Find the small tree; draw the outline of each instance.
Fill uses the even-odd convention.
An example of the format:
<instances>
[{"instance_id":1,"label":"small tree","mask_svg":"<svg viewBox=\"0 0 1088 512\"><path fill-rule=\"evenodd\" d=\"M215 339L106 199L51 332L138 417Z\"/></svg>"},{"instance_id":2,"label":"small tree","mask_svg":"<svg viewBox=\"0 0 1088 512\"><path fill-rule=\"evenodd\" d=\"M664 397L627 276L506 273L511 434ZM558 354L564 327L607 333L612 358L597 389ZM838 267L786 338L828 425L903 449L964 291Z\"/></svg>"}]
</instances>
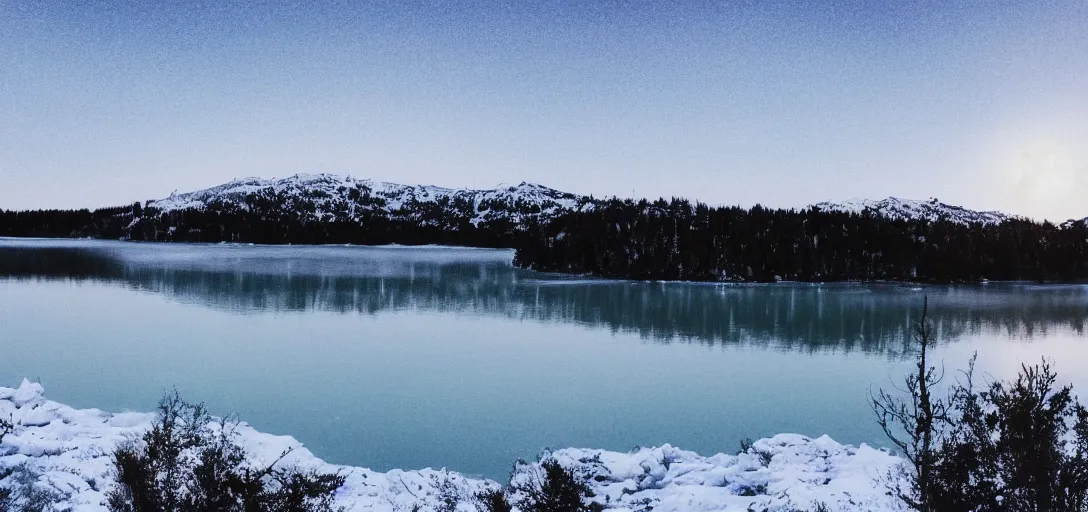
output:
<instances>
[{"instance_id":1,"label":"small tree","mask_svg":"<svg viewBox=\"0 0 1088 512\"><path fill-rule=\"evenodd\" d=\"M478 493L474 497L476 508L482 512L510 512L513 508L512 498L516 501L519 512L599 512L604 509L601 504L587 500L595 496L584 478L579 476L573 469L566 468L552 457L547 457L538 464L533 465L518 461L511 476L510 483L504 488L490 488Z\"/></svg>"},{"instance_id":2,"label":"small tree","mask_svg":"<svg viewBox=\"0 0 1088 512\"><path fill-rule=\"evenodd\" d=\"M39 483L40 474L24 463L4 471L7 484L4 494L0 499L0 512L69 512L71 507L59 508L59 503L67 497L50 486L44 486Z\"/></svg>"},{"instance_id":3,"label":"small tree","mask_svg":"<svg viewBox=\"0 0 1088 512\"><path fill-rule=\"evenodd\" d=\"M58 510L57 504L65 497L52 488L39 486L38 481L40 475L25 463L13 467L5 468L0 468L0 512L52 512ZM0 444L5 436L14 431L14 424L9 420L0 419Z\"/></svg>"},{"instance_id":4,"label":"small tree","mask_svg":"<svg viewBox=\"0 0 1088 512\"><path fill-rule=\"evenodd\" d=\"M963 381L951 386L947 401L933 398L932 391L942 378L926 361L932 335L925 323L926 307L914 333L921 347L915 372L905 378L907 399L900 399L882 390L872 398L872 407L883 430L902 452L905 462L902 474L892 475L891 490L911 509L929 512L993 511L998 512L1088 512L1088 411L1077 401L1070 386L1057 387L1057 375L1046 360L1035 366L1022 365L1018 378L1010 383L995 382L977 392L973 379L975 358L971 359Z\"/></svg>"},{"instance_id":5,"label":"small tree","mask_svg":"<svg viewBox=\"0 0 1088 512\"><path fill-rule=\"evenodd\" d=\"M477 509L482 512L512 512L513 508L511 504L504 488L499 487L497 488L489 488L479 492L474 496Z\"/></svg>"},{"instance_id":6,"label":"small tree","mask_svg":"<svg viewBox=\"0 0 1088 512\"><path fill-rule=\"evenodd\" d=\"M1088 412L1074 397L1070 386L1056 387L1057 376L1047 361L1033 366L1023 365L1015 381L1010 383L994 382L986 391L975 393L969 385L956 390L955 412L949 422L956 432L941 448L941 461L936 470L934 501L941 504L940 510L995 510L1051 512L1088 510Z\"/></svg>"},{"instance_id":7,"label":"small tree","mask_svg":"<svg viewBox=\"0 0 1088 512\"><path fill-rule=\"evenodd\" d=\"M441 478L434 474L430 477L433 488L436 490L436 496L439 503L434 512L456 512L459 504L462 498L462 490L451 477L449 472L444 469L444 474Z\"/></svg>"},{"instance_id":8,"label":"small tree","mask_svg":"<svg viewBox=\"0 0 1088 512\"><path fill-rule=\"evenodd\" d=\"M943 371L939 372L929 364L928 357L933 341L933 329L927 322L928 308L928 299L924 299L920 320L913 327L913 339L919 347L915 371L904 378L906 400L881 389L875 395L871 395L871 406L879 424L886 435L898 449L907 463L903 476L907 484L905 488L900 484L902 480L892 475L892 487L898 498L911 508L923 512L933 511L930 499L933 482L933 471L938 462L938 455L948 411L948 402L933 397L933 391L943 379Z\"/></svg>"},{"instance_id":9,"label":"small tree","mask_svg":"<svg viewBox=\"0 0 1088 512\"><path fill-rule=\"evenodd\" d=\"M999 510L996 448L988 405L984 395L974 390L974 371L977 355L970 359L963 381L951 389L947 425L949 434L941 447L938 462L933 468L932 479L937 483L929 488L931 502L936 510Z\"/></svg>"},{"instance_id":10,"label":"small tree","mask_svg":"<svg viewBox=\"0 0 1088 512\"><path fill-rule=\"evenodd\" d=\"M116 485L108 494L108 508L114 512L290 512L331 511L333 492L343 484L344 476L283 469L276 466L289 454L289 450L267 466L253 467L245 450L234 441L236 423L228 420L214 422L202 404L190 404L182 400L176 391L166 395L160 403L158 417L149 431L142 436L142 442L121 446L115 451Z\"/></svg>"},{"instance_id":11,"label":"small tree","mask_svg":"<svg viewBox=\"0 0 1088 512\"><path fill-rule=\"evenodd\" d=\"M513 492L520 497L517 503L521 512L593 512L603 510L602 505L595 503L586 504L582 499L594 497L592 492L584 479L578 477L573 470L563 467L555 458L548 458L541 462L538 470L528 478L511 484Z\"/></svg>"}]
</instances>

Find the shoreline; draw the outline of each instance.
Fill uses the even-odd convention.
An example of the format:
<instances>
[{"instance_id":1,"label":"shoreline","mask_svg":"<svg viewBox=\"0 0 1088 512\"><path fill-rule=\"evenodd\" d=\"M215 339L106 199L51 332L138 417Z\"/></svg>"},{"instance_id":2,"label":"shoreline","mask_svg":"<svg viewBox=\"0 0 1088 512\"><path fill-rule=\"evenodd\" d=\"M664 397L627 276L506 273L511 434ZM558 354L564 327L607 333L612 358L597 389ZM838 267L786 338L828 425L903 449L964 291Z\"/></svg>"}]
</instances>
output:
<instances>
[{"instance_id":1,"label":"shoreline","mask_svg":"<svg viewBox=\"0 0 1088 512\"><path fill-rule=\"evenodd\" d=\"M567 280L575 283L583 280L630 283L735 286L779 286L866 285L939 286L984 286L991 284L1047 285L1056 286L1081 286L1088 285L1086 281L992 280L986 279L967 281L920 281L880 279L868 280L853 279L810 281L785 279L772 281L746 280L693 280L641 279L608 276L589 273L577 274L534 269L511 264L512 268L554 278L558 281ZM349 243L311 244L271 244L247 242L200 242L178 241L152 241L86 237L34 237L0 236L0 241L28 241L49 242L53 241L125 243L144 245L256 248L355 248L401 250L422 250L437 251L441 250L495 252L516 252L517 248L434 244L353 244Z\"/></svg>"},{"instance_id":2,"label":"shoreline","mask_svg":"<svg viewBox=\"0 0 1088 512\"><path fill-rule=\"evenodd\" d=\"M756 441L747 453L704 456L667 445L624 453L594 449L568 448L547 452L559 462L585 475L598 500L609 510L701 511L808 510L820 502L838 511L893 511L899 507L878 482L901 461L898 457L863 444L857 447L842 445L825 436L815 439L795 434L780 434ZM36 476L37 485L56 491L74 512L105 512L105 494L112 485L112 449L139 436L153 421L154 413L129 412L111 413L95 409L76 409L47 399L42 385L25 380L16 388L0 387L0 416L11 417L16 429L0 443L0 467L24 466ZM336 493L336 503L348 510L400 511L413 509L432 510L440 506L440 487L451 483L461 500L457 510L473 511L472 495L499 483L443 469L395 470L385 472L324 462L291 436L261 433L243 422L238 424L236 440L252 454L254 462L270 462L286 449L294 449L282 463L300 468L342 473L347 481Z\"/></svg>"}]
</instances>

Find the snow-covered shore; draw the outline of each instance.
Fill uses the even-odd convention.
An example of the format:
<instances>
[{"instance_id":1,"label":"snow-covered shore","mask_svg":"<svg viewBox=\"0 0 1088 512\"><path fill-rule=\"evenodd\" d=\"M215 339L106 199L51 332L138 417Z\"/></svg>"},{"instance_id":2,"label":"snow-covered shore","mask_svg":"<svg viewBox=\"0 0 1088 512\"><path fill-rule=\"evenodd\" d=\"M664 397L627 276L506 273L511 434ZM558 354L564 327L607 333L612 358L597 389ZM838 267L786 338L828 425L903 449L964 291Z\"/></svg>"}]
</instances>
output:
<instances>
[{"instance_id":1,"label":"snow-covered shore","mask_svg":"<svg viewBox=\"0 0 1088 512\"><path fill-rule=\"evenodd\" d=\"M624 453L598 450L569 448L551 453L559 462L586 475L598 499L611 510L697 511L808 510L821 501L834 511L870 511L899 510L879 482L900 459L865 445L858 447L842 445L825 436L815 439L793 434L782 434L755 442L748 454L703 456L667 445ZM104 496L112 484L111 453L117 444L140 435L155 418L151 413L109 413L95 409L77 409L46 399L41 385L24 380L18 388L0 387L0 417L13 420L16 429L0 443L0 466L8 467L23 464L38 477L38 486L47 486L65 497L63 503L75 512L105 511ZM439 505L440 487L455 489L462 499L458 510L475 510L470 496L496 482L465 477L457 473L431 469L378 472L369 469L328 464L315 456L292 437L261 433L244 424L238 427L239 440L258 462L270 462L290 447L295 449L282 463L305 469L342 473L347 481L337 494L337 502L348 510L400 511L414 509L431 510Z\"/></svg>"}]
</instances>

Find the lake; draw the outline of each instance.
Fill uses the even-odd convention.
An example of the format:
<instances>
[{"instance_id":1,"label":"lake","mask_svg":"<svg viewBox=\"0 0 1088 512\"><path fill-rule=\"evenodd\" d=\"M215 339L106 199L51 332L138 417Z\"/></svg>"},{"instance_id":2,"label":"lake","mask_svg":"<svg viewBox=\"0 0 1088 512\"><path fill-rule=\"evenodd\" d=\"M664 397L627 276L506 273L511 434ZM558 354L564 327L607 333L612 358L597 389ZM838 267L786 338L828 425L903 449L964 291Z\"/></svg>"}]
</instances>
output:
<instances>
[{"instance_id":1,"label":"lake","mask_svg":"<svg viewBox=\"0 0 1088 512\"><path fill-rule=\"evenodd\" d=\"M206 402L214 413L234 413L262 431L295 436L326 461L379 469L441 467L503 480L515 458L533 458L542 448L576 446L624 450L635 446L668 443L703 453L736 452L739 439L788 432L831 436L841 442L886 445L867 405L871 387L889 386L910 369L909 328L927 295L949 379L977 350L983 379L1012 377L1021 363L1052 357L1062 380L1088 390L1088 348L1083 335L1088 313L1088 287L1000 283L965 286L926 286L895 284L725 284L606 281L535 273L511 267L512 251L438 247L318 247L156 244L98 241L0 239L0 385L16 385L24 376L42 381L50 398L78 407L150 411L164 391L175 387L189 400Z\"/></svg>"}]
</instances>

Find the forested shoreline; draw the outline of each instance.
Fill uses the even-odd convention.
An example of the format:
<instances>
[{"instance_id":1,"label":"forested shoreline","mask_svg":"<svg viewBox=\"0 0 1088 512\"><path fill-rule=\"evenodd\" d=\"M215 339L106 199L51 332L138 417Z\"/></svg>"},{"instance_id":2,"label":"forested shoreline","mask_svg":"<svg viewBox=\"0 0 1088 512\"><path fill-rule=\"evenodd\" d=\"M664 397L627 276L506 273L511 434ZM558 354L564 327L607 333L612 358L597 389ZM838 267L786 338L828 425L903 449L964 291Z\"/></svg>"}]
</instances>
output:
<instances>
[{"instance_id":1,"label":"forested shoreline","mask_svg":"<svg viewBox=\"0 0 1088 512\"><path fill-rule=\"evenodd\" d=\"M789 209L714 207L679 199L651 201L595 200L589 207L569 209L555 216L540 216L530 207L509 205L509 214L473 221L477 205L417 203L393 212L378 208L353 210L351 215L307 210L306 205L256 200L245 206L224 202L197 208L164 211L139 204L92 210L0 211L0 236L93 238L167 242L286 244L436 244L516 249L515 265L532 270L639 280L770 282L781 280L815 282L876 280L939 283L1017 280L1048 282L1088 282L1088 228L1083 221L1056 224L1013 218L991 224L889 218L870 212L825 211L816 207Z\"/></svg>"},{"instance_id":2,"label":"forested shoreline","mask_svg":"<svg viewBox=\"0 0 1088 512\"><path fill-rule=\"evenodd\" d=\"M1084 263L1088 250L1088 231L1083 221L1055 225L1012 217L998 224L964 224L949 220L893 219L866 212L850 213L807 208L802 210L728 207L714 208L680 199L651 201L613 200L598 203L593 210L566 213L550 222L531 225L520 239L514 264L535 270L645 280L731 281L845 281L977 282L983 280L1078 282L1088 280L1088 267Z\"/></svg>"},{"instance_id":3,"label":"forested shoreline","mask_svg":"<svg viewBox=\"0 0 1088 512\"><path fill-rule=\"evenodd\" d=\"M242 209L228 205L204 209L191 208L166 212L136 203L130 206L87 210L0 211L0 237L93 238L159 242L287 244L343 244L378 245L392 244L415 245L432 244L495 248L513 248L517 226L505 217L473 224L467 218L436 212L430 215L395 216L376 212L359 219L330 216L324 219L314 219L302 212L279 208Z\"/></svg>"}]
</instances>

